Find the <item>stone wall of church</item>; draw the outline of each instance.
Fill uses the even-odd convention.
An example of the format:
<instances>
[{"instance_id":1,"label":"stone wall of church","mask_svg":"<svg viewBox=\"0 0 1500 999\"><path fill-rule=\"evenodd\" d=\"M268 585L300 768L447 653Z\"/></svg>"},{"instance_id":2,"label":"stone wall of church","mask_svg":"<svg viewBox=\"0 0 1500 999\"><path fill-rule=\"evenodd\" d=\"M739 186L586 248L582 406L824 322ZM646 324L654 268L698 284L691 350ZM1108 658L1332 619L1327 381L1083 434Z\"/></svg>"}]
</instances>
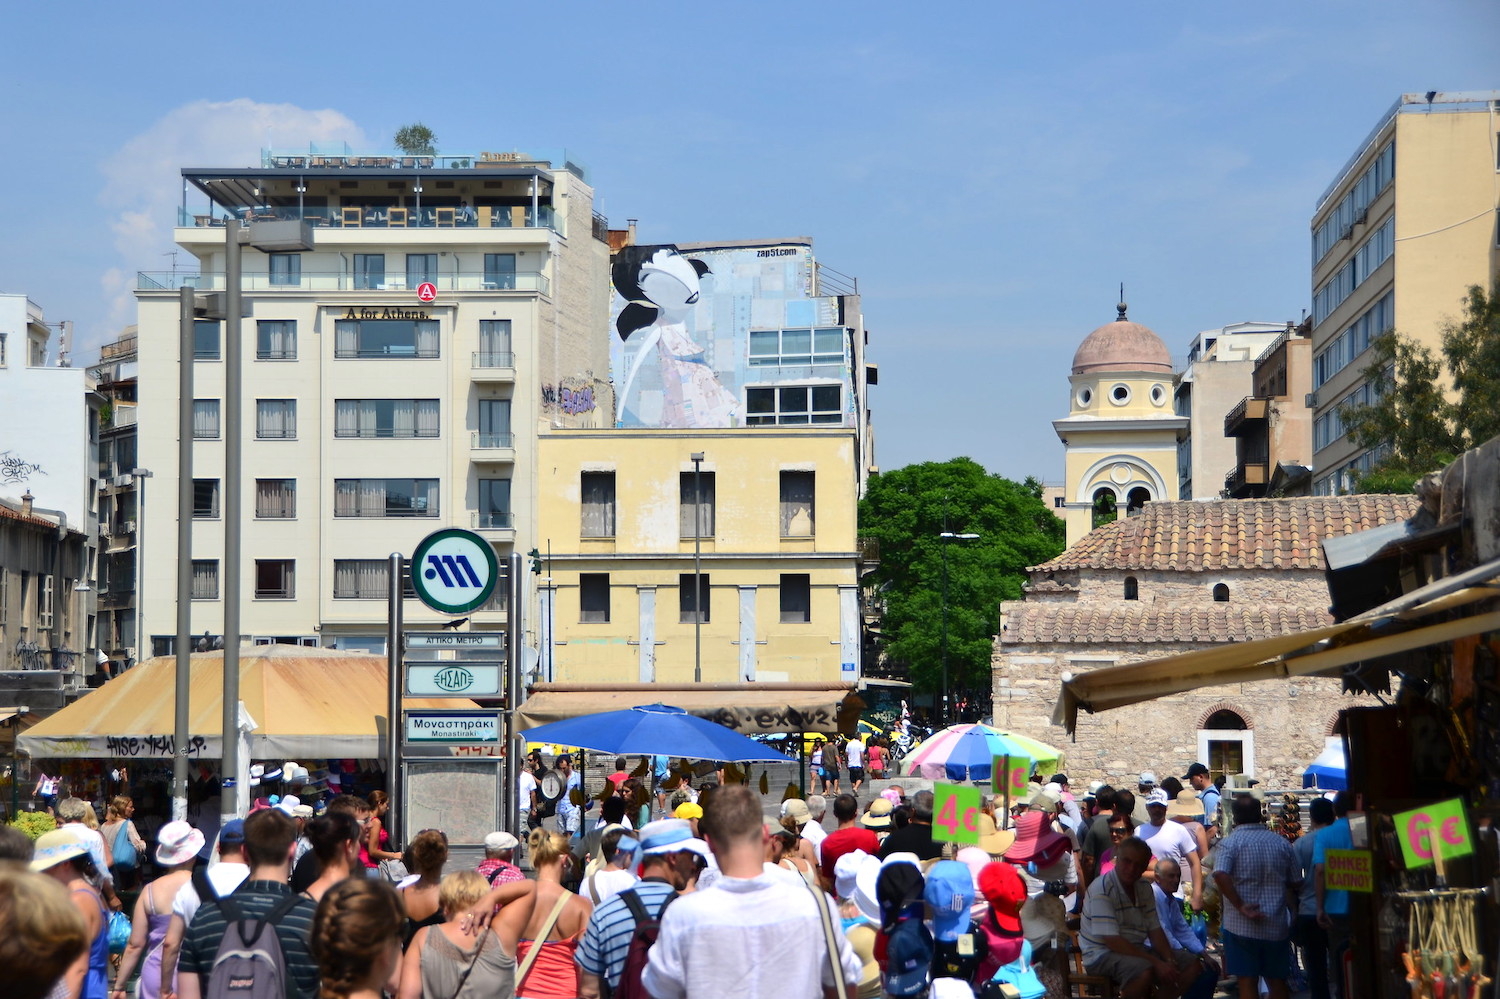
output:
<instances>
[{"instance_id":1,"label":"stone wall of church","mask_svg":"<svg viewBox=\"0 0 1500 999\"><path fill-rule=\"evenodd\" d=\"M1059 595L1067 602L1098 603L1123 600L1125 578L1133 576L1137 581L1140 602L1178 606L1213 602L1212 592L1217 583L1228 585L1230 603L1279 604L1298 604L1325 610L1329 602L1325 578L1321 571L1295 570L1276 572L1253 570L1186 572L1103 570L1091 569L1086 572L1054 573L1056 578L1076 587L1076 593ZM1028 603L1040 597L1050 602L1057 598L1039 593L1028 597Z\"/></svg>"},{"instance_id":2,"label":"stone wall of church","mask_svg":"<svg viewBox=\"0 0 1500 999\"><path fill-rule=\"evenodd\" d=\"M1301 772L1322 751L1342 708L1377 704L1372 697L1341 694L1338 679L1296 677L1205 688L1100 713L1080 712L1075 739L1051 722L1063 674L1166 657L1208 646L1183 643L1110 647L1092 644L1031 646L996 642L992 660L995 725L1053 744L1065 753L1065 768L1075 789L1094 780L1133 787L1141 769L1181 777L1190 763L1205 759L1203 724L1216 710L1235 711L1247 725L1246 732L1213 733L1212 738L1241 739L1249 766L1267 789L1301 788Z\"/></svg>"}]
</instances>

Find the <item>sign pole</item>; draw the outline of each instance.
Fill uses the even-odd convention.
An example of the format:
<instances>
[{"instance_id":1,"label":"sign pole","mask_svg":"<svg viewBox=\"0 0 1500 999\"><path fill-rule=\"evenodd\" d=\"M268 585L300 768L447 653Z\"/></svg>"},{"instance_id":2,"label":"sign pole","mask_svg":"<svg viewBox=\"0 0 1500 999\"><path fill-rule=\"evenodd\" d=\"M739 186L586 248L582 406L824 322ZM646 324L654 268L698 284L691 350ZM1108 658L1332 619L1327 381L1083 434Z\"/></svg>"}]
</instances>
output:
<instances>
[{"instance_id":1,"label":"sign pole","mask_svg":"<svg viewBox=\"0 0 1500 999\"><path fill-rule=\"evenodd\" d=\"M521 553L512 551L507 560L508 567L506 698L507 705L505 756L502 771L504 778L501 800L505 805L505 820L501 827L524 840L527 830L521 827L519 815L521 806L518 787L520 769L525 752L524 739L516 733L515 721L519 707L524 703L526 691L521 679L522 637L522 611L524 588Z\"/></svg>"},{"instance_id":2,"label":"sign pole","mask_svg":"<svg viewBox=\"0 0 1500 999\"><path fill-rule=\"evenodd\" d=\"M404 783L402 779L400 757L402 714L402 603L404 556L400 553L390 553L388 567L388 620L387 624L388 690L387 733L385 752L387 764L387 792L390 796L391 806L387 814L387 826L393 846L404 842L403 829L405 820L404 805Z\"/></svg>"},{"instance_id":3,"label":"sign pole","mask_svg":"<svg viewBox=\"0 0 1500 999\"><path fill-rule=\"evenodd\" d=\"M997 828L1010 828L1011 824L1010 765L1010 756L1007 752L1003 757L1003 801L1004 805L1003 820L1003 825L997 822Z\"/></svg>"}]
</instances>

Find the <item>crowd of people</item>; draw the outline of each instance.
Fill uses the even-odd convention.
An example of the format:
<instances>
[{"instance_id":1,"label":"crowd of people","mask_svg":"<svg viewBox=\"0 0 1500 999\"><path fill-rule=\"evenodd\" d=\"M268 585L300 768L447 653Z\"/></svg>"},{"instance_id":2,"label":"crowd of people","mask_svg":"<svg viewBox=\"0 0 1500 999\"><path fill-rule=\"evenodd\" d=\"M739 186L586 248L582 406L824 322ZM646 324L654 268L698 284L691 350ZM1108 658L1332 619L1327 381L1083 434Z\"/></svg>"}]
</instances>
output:
<instances>
[{"instance_id":1,"label":"crowd of people","mask_svg":"<svg viewBox=\"0 0 1500 999\"><path fill-rule=\"evenodd\" d=\"M645 757L633 777L622 758L598 795L561 794L551 824L534 819L524 844L508 831L492 832L475 869L455 869L443 831L419 830L402 849L389 840L387 796L338 794L322 810L260 801L247 817L224 823L212 845L188 822L167 822L151 844L134 840L129 799L109 803L110 824L91 829L85 803L68 797L55 803L61 826L33 843L14 829L0 828L0 965L8 970L6 994L23 999L214 999L392 997L399 999L593 999L604 996L978 996L1059 994L1077 951L1085 973L1110 981L1124 999L1211 995L1225 977L1237 978L1240 997L1285 996L1299 961L1314 999L1342 994L1342 953L1348 946L1348 896L1322 888L1325 851L1348 847L1349 795L1313 800L1308 831L1290 802L1274 823L1259 791L1241 774L1221 790L1200 763L1179 780L1142 772L1134 790L1097 784L1076 793L1065 774L1040 775L1008 815L1000 798L985 802L975 846L958 846L933 835L933 793L890 784L863 801L854 791L785 799L771 823L755 788L709 778L693 793L657 758ZM111 961L110 913L136 891L128 941ZM554 764L565 789L582 790L566 755ZM122 842L151 862L136 864Z\"/></svg>"}]
</instances>

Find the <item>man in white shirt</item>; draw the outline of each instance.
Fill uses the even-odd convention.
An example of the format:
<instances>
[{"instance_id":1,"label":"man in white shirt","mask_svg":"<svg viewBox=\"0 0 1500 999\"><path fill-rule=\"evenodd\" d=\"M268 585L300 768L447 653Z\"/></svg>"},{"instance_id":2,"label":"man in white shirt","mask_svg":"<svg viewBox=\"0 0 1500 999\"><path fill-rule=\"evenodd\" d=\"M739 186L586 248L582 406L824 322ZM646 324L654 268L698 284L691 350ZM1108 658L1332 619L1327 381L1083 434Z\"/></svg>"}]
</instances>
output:
<instances>
[{"instance_id":1,"label":"man in white shirt","mask_svg":"<svg viewBox=\"0 0 1500 999\"><path fill-rule=\"evenodd\" d=\"M633 886L639 880L633 871L640 847L639 841L630 829L615 824L605 832L600 841L600 851L603 862L598 869L584 878L578 893L588 898L596 907L609 898Z\"/></svg>"},{"instance_id":2,"label":"man in white shirt","mask_svg":"<svg viewBox=\"0 0 1500 999\"><path fill-rule=\"evenodd\" d=\"M529 821L535 804L535 799L539 785L533 772L531 764L528 760L521 770L518 779L518 797L520 822L518 828L529 829L530 825Z\"/></svg>"},{"instance_id":3,"label":"man in white shirt","mask_svg":"<svg viewBox=\"0 0 1500 999\"><path fill-rule=\"evenodd\" d=\"M1170 860L1177 864L1179 870L1188 869L1191 873L1191 905L1194 911L1202 911L1202 869L1195 839L1182 824L1167 819L1168 805L1165 792L1158 789L1148 796L1146 806L1150 822L1136 829L1136 835L1147 843L1156 861Z\"/></svg>"},{"instance_id":4,"label":"man in white shirt","mask_svg":"<svg viewBox=\"0 0 1500 999\"><path fill-rule=\"evenodd\" d=\"M787 997L818 999L835 986L835 964L852 994L861 976L862 963L839 928L839 915L825 896L797 883L764 873L763 864L769 835L763 821L760 798L746 785L729 785L716 790L701 825L721 871L710 887L681 897L663 914L659 938L651 950L641 984L657 999L684 999L688 996ZM829 919L837 958L831 961L823 919Z\"/></svg>"},{"instance_id":5,"label":"man in white shirt","mask_svg":"<svg viewBox=\"0 0 1500 999\"><path fill-rule=\"evenodd\" d=\"M864 758L865 746L858 738L852 738L848 741L846 749L847 763L851 784L851 793L857 794L858 790L864 779Z\"/></svg>"},{"instance_id":6,"label":"man in white shirt","mask_svg":"<svg viewBox=\"0 0 1500 999\"><path fill-rule=\"evenodd\" d=\"M244 855L244 821L236 818L224 825L219 833L219 862L206 868L207 881L219 898L231 893L247 879L250 870ZM164 997L175 996L171 986L174 979L184 934L201 905L201 898L193 879L181 887L172 902L172 917L162 946L160 994Z\"/></svg>"}]
</instances>

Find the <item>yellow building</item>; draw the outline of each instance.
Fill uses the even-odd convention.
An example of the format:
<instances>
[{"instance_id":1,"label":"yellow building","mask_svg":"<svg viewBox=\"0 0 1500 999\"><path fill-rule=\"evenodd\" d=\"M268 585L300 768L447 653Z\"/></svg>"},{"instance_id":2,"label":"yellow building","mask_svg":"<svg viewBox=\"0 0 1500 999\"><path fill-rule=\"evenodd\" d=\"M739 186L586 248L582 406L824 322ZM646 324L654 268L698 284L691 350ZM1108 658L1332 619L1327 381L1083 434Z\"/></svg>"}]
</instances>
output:
<instances>
[{"instance_id":1,"label":"yellow building","mask_svg":"<svg viewBox=\"0 0 1500 999\"><path fill-rule=\"evenodd\" d=\"M1490 286L1500 265L1496 234L1497 181L1496 120L1500 91L1405 94L1384 115L1320 198L1312 218L1313 359L1314 493L1325 495L1350 490L1357 473L1369 470L1375 457L1347 439L1339 410L1346 404L1372 402L1373 393L1364 376L1371 340L1392 328L1439 352L1442 325L1461 315L1461 299L1471 285Z\"/></svg>"},{"instance_id":2,"label":"yellow building","mask_svg":"<svg viewBox=\"0 0 1500 999\"><path fill-rule=\"evenodd\" d=\"M644 682L857 681L859 674L860 624L858 590L856 433L852 428L776 426L718 430L633 429L555 431L539 435L538 494L540 552L539 679L561 682Z\"/></svg>"},{"instance_id":3,"label":"yellow building","mask_svg":"<svg viewBox=\"0 0 1500 999\"><path fill-rule=\"evenodd\" d=\"M1093 331L1078 348L1072 364L1070 414L1052 423L1065 448L1064 518L1070 547L1096 526L1120 513L1138 511L1145 502L1175 498L1179 492L1178 445L1188 430L1189 418L1173 413L1174 375L1169 351L1159 336L1145 326L1129 321L1122 301L1116 320Z\"/></svg>"}]
</instances>

